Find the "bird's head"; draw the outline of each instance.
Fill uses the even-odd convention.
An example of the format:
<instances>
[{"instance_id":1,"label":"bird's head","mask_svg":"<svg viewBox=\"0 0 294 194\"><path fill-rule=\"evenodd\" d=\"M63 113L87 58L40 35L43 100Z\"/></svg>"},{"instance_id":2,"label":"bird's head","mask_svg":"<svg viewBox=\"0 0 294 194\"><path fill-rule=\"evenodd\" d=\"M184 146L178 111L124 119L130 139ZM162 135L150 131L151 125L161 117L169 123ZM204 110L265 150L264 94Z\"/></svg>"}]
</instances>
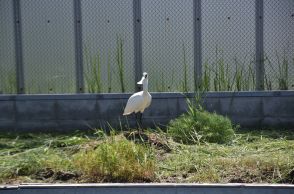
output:
<instances>
[{"instance_id":1,"label":"bird's head","mask_svg":"<svg viewBox=\"0 0 294 194\"><path fill-rule=\"evenodd\" d=\"M148 74L145 72L144 72L142 77L140 81L136 83L138 84L142 84L147 81L148 81Z\"/></svg>"}]
</instances>

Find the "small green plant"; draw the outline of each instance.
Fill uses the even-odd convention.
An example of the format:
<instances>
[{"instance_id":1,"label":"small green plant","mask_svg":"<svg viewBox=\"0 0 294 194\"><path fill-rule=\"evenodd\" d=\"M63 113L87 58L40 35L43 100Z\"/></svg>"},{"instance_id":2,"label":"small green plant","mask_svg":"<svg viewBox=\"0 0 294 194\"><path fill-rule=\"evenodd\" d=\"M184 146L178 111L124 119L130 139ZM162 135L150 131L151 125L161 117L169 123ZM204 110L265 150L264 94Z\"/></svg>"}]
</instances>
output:
<instances>
[{"instance_id":1,"label":"small green plant","mask_svg":"<svg viewBox=\"0 0 294 194\"><path fill-rule=\"evenodd\" d=\"M235 71L234 75L233 82L234 87L231 89L234 89L238 91L245 91L254 90L255 88L255 75L253 70L254 68L252 67L253 65L251 60L249 64L246 64L247 60L247 56L245 56L242 62L236 57L234 57L235 65ZM248 67L248 69L246 72L246 67Z\"/></svg>"},{"instance_id":2,"label":"small green plant","mask_svg":"<svg viewBox=\"0 0 294 194\"><path fill-rule=\"evenodd\" d=\"M284 52L282 59L281 58L278 52L276 51L277 66L274 65L268 56L265 57L265 61L269 66L274 74L275 79L277 80L278 88L278 89L283 90L288 90L289 86L289 75L288 77L289 71L289 63L288 58ZM271 79L270 81L268 77L265 77L265 81L266 83L267 89L271 90L272 88L272 84Z\"/></svg>"},{"instance_id":3,"label":"small green plant","mask_svg":"<svg viewBox=\"0 0 294 194\"><path fill-rule=\"evenodd\" d=\"M169 123L168 128L168 133L175 141L182 142L186 144L193 144L202 142L221 143L227 143L231 142L234 136L234 128L229 118L213 113L204 110L199 103L193 103L187 99L188 108L188 112L173 120ZM196 99L196 102L200 100Z\"/></svg>"},{"instance_id":4,"label":"small green plant","mask_svg":"<svg viewBox=\"0 0 294 194\"><path fill-rule=\"evenodd\" d=\"M288 69L289 63L286 56L285 55L284 53L283 58L281 63L280 58L277 54L278 64L278 68L279 76L278 81L279 89L282 90L288 90L289 82L288 76L289 68Z\"/></svg>"},{"instance_id":5,"label":"small green plant","mask_svg":"<svg viewBox=\"0 0 294 194\"><path fill-rule=\"evenodd\" d=\"M153 157L153 153L152 149L147 147L143 145L139 145L129 141L124 138L120 139L115 139L113 135L102 143L94 150L89 150L85 152L80 153L75 156L73 160L74 165L82 174L87 176L94 180L118 182L150 181L154 179L155 173L155 161Z\"/></svg>"}]
</instances>

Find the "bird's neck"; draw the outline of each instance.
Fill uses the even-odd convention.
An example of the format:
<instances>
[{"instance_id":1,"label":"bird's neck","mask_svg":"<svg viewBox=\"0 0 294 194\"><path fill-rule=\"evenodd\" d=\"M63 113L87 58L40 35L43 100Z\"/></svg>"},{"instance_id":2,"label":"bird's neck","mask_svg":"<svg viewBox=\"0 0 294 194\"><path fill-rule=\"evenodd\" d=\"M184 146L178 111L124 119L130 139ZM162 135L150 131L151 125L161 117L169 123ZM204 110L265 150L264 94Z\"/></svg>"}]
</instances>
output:
<instances>
[{"instance_id":1,"label":"bird's neck","mask_svg":"<svg viewBox=\"0 0 294 194\"><path fill-rule=\"evenodd\" d=\"M143 85L143 92L148 92L148 81L146 81Z\"/></svg>"}]
</instances>

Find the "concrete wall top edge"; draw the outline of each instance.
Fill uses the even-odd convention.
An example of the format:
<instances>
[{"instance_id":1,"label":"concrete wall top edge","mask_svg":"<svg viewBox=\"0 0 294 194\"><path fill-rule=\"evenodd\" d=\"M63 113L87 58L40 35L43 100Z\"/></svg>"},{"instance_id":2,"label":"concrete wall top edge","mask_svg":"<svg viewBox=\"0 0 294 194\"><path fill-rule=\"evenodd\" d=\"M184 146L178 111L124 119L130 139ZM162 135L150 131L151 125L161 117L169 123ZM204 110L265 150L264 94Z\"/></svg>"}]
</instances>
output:
<instances>
[{"instance_id":1,"label":"concrete wall top edge","mask_svg":"<svg viewBox=\"0 0 294 194\"><path fill-rule=\"evenodd\" d=\"M273 97L277 96L281 97L292 96L294 97L294 90L288 90L286 91L278 90L276 91L250 91L232 92L209 92L205 93L205 96L208 97Z\"/></svg>"},{"instance_id":2,"label":"concrete wall top edge","mask_svg":"<svg viewBox=\"0 0 294 194\"><path fill-rule=\"evenodd\" d=\"M79 100L83 99L85 100L113 99L128 99L132 93L105 93L103 94L35 94L5 95L0 95L0 101L23 100L60 100L58 99ZM285 97L294 96L294 91L257 91L251 92L207 92L203 95L208 98L224 98L229 97L227 98L236 97L276 97L274 96ZM195 93L179 93L165 92L160 93L151 93L152 97L155 98L192 98Z\"/></svg>"}]
</instances>

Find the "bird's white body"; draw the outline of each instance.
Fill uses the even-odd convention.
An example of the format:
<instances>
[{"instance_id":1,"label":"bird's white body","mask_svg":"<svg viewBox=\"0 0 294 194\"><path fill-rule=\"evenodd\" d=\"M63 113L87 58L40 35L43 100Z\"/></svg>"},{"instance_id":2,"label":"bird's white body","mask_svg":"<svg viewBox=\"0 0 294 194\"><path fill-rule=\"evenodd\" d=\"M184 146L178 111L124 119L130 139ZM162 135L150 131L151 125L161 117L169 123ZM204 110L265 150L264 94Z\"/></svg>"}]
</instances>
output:
<instances>
[{"instance_id":1,"label":"bird's white body","mask_svg":"<svg viewBox=\"0 0 294 194\"><path fill-rule=\"evenodd\" d=\"M142 78L141 81L138 82L138 84L143 84L143 91L138 92L133 94L128 100L126 107L125 107L123 115L128 115L134 112L135 113L139 113L137 112L143 113L146 108L150 106L152 99L152 98L149 92L148 91L148 82L147 73L145 73Z\"/></svg>"},{"instance_id":2,"label":"bird's white body","mask_svg":"<svg viewBox=\"0 0 294 194\"><path fill-rule=\"evenodd\" d=\"M125 107L123 115L128 115L134 112L135 113L139 112L142 113L143 113L146 108L150 106L152 98L149 92L140 91L132 95L128 100L126 107Z\"/></svg>"}]
</instances>

